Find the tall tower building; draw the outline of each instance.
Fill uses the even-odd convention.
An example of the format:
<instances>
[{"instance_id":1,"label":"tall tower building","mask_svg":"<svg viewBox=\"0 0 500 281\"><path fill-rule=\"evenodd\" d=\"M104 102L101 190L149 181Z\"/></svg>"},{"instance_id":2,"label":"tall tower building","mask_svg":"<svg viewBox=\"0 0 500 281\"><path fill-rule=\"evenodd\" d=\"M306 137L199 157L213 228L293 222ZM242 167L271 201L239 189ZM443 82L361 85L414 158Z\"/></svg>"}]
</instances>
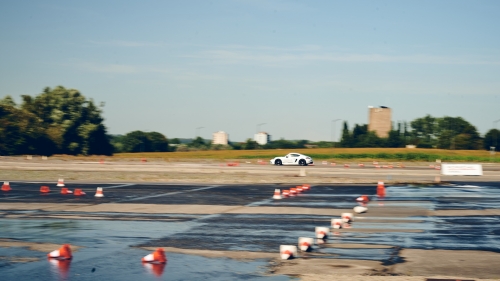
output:
<instances>
[{"instance_id":1,"label":"tall tower building","mask_svg":"<svg viewBox=\"0 0 500 281\"><path fill-rule=\"evenodd\" d=\"M212 144L217 145L228 145L228 135L226 132L222 131L218 131L218 132L213 133Z\"/></svg>"},{"instance_id":2,"label":"tall tower building","mask_svg":"<svg viewBox=\"0 0 500 281\"><path fill-rule=\"evenodd\" d=\"M374 106L369 106L369 118L368 131L375 131L378 137L387 138L390 130L392 129L392 124L391 115L392 113L390 108L383 106L376 108L372 107Z\"/></svg>"}]
</instances>

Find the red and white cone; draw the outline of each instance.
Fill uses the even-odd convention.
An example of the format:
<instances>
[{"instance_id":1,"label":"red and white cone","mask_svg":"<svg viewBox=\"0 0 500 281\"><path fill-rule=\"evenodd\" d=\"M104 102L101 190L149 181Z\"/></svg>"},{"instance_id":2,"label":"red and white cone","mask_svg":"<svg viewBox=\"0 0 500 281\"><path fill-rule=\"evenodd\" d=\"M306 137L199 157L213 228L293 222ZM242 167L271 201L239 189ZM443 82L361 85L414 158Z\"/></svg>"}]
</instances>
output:
<instances>
[{"instance_id":1,"label":"red and white cone","mask_svg":"<svg viewBox=\"0 0 500 281\"><path fill-rule=\"evenodd\" d=\"M53 251L48 254L47 253L48 258L62 259L68 260L72 258L72 253L69 244L64 244L60 249Z\"/></svg>"},{"instance_id":2,"label":"red and white cone","mask_svg":"<svg viewBox=\"0 0 500 281\"><path fill-rule=\"evenodd\" d=\"M330 233L330 229L327 227L315 227L315 230L316 238L321 239L325 239L327 238L329 233Z\"/></svg>"},{"instance_id":3,"label":"red and white cone","mask_svg":"<svg viewBox=\"0 0 500 281\"><path fill-rule=\"evenodd\" d=\"M331 226L335 229L341 229L342 227L342 220L340 219L332 219L331 222Z\"/></svg>"},{"instance_id":4,"label":"red and white cone","mask_svg":"<svg viewBox=\"0 0 500 281\"><path fill-rule=\"evenodd\" d=\"M64 179L63 178L59 178L58 180L57 187L64 187L65 186L64 181Z\"/></svg>"},{"instance_id":5,"label":"red and white cone","mask_svg":"<svg viewBox=\"0 0 500 281\"><path fill-rule=\"evenodd\" d=\"M9 182L4 182L1 188L2 191L10 191L12 190L10 186Z\"/></svg>"},{"instance_id":6,"label":"red and white cone","mask_svg":"<svg viewBox=\"0 0 500 281\"><path fill-rule=\"evenodd\" d=\"M314 240L313 238L299 237L298 240L298 246L300 250L305 252L308 251L312 250L313 244L314 244Z\"/></svg>"},{"instance_id":7,"label":"red and white cone","mask_svg":"<svg viewBox=\"0 0 500 281\"><path fill-rule=\"evenodd\" d=\"M353 214L351 213L342 213L341 216L343 222L347 223L352 222L353 218Z\"/></svg>"},{"instance_id":8,"label":"red and white cone","mask_svg":"<svg viewBox=\"0 0 500 281\"><path fill-rule=\"evenodd\" d=\"M157 248L153 253L149 254L142 258L141 262L156 263L166 263L167 261L167 259L163 248Z\"/></svg>"},{"instance_id":9,"label":"red and white cone","mask_svg":"<svg viewBox=\"0 0 500 281\"><path fill-rule=\"evenodd\" d=\"M297 257L297 247L292 245L280 245L280 257L285 260L290 259Z\"/></svg>"},{"instance_id":10,"label":"red and white cone","mask_svg":"<svg viewBox=\"0 0 500 281\"><path fill-rule=\"evenodd\" d=\"M282 199L281 193L280 189L275 189L273 197L273 199Z\"/></svg>"},{"instance_id":11,"label":"red and white cone","mask_svg":"<svg viewBox=\"0 0 500 281\"><path fill-rule=\"evenodd\" d=\"M383 181L378 181L377 190L377 196L382 197L384 197L386 193L385 190L385 186Z\"/></svg>"},{"instance_id":12,"label":"red and white cone","mask_svg":"<svg viewBox=\"0 0 500 281\"><path fill-rule=\"evenodd\" d=\"M97 188L96 192L95 197L104 197L103 192L103 191L102 187L97 187Z\"/></svg>"},{"instance_id":13,"label":"red and white cone","mask_svg":"<svg viewBox=\"0 0 500 281\"><path fill-rule=\"evenodd\" d=\"M366 207L362 206L357 206L353 208L353 211L358 214L359 214L367 212L368 209Z\"/></svg>"}]
</instances>

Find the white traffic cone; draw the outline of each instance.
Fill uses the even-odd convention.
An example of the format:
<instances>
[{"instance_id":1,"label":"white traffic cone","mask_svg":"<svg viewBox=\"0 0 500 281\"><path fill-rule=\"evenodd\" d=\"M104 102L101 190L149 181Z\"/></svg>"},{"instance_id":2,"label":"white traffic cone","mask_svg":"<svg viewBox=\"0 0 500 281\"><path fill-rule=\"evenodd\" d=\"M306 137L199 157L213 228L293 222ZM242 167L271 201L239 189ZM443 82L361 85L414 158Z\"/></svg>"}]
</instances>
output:
<instances>
[{"instance_id":1,"label":"white traffic cone","mask_svg":"<svg viewBox=\"0 0 500 281\"><path fill-rule=\"evenodd\" d=\"M331 225L334 229L338 229L342 228L342 220L340 219L332 219L331 221Z\"/></svg>"},{"instance_id":2,"label":"white traffic cone","mask_svg":"<svg viewBox=\"0 0 500 281\"><path fill-rule=\"evenodd\" d=\"M97 188L96 192L95 197L104 197L103 192L103 191L102 187L97 187Z\"/></svg>"},{"instance_id":3,"label":"white traffic cone","mask_svg":"<svg viewBox=\"0 0 500 281\"><path fill-rule=\"evenodd\" d=\"M361 206L357 206L353 208L353 211L358 214L359 214L367 212L368 209L365 207Z\"/></svg>"},{"instance_id":4,"label":"white traffic cone","mask_svg":"<svg viewBox=\"0 0 500 281\"><path fill-rule=\"evenodd\" d=\"M282 199L281 193L280 189L275 189L273 199Z\"/></svg>"},{"instance_id":5,"label":"white traffic cone","mask_svg":"<svg viewBox=\"0 0 500 281\"><path fill-rule=\"evenodd\" d=\"M297 257L297 247L292 245L280 245L280 257L285 260Z\"/></svg>"},{"instance_id":6,"label":"white traffic cone","mask_svg":"<svg viewBox=\"0 0 500 281\"><path fill-rule=\"evenodd\" d=\"M64 187L65 186L64 181L64 179L63 178L59 178L58 180L57 187Z\"/></svg>"},{"instance_id":7,"label":"white traffic cone","mask_svg":"<svg viewBox=\"0 0 500 281\"><path fill-rule=\"evenodd\" d=\"M353 218L353 214L351 213L342 213L341 215L342 221L347 223L352 222Z\"/></svg>"},{"instance_id":8,"label":"white traffic cone","mask_svg":"<svg viewBox=\"0 0 500 281\"><path fill-rule=\"evenodd\" d=\"M313 238L299 237L298 240L298 246L300 250L305 252L311 250L314 243L314 239Z\"/></svg>"},{"instance_id":9,"label":"white traffic cone","mask_svg":"<svg viewBox=\"0 0 500 281\"><path fill-rule=\"evenodd\" d=\"M325 239L327 238L329 233L330 233L330 229L327 227L315 227L315 230L316 238L321 239Z\"/></svg>"}]
</instances>

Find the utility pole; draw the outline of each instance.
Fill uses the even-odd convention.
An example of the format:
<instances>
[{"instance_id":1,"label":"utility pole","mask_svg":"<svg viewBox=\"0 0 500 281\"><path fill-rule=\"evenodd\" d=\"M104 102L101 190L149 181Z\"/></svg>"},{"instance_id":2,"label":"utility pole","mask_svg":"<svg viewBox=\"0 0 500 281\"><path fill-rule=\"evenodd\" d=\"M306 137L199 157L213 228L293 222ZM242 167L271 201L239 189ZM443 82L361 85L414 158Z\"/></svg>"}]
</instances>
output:
<instances>
[{"instance_id":1,"label":"utility pole","mask_svg":"<svg viewBox=\"0 0 500 281\"><path fill-rule=\"evenodd\" d=\"M332 120L332 148L335 148L335 125L337 121L341 121L343 119L336 119Z\"/></svg>"}]
</instances>

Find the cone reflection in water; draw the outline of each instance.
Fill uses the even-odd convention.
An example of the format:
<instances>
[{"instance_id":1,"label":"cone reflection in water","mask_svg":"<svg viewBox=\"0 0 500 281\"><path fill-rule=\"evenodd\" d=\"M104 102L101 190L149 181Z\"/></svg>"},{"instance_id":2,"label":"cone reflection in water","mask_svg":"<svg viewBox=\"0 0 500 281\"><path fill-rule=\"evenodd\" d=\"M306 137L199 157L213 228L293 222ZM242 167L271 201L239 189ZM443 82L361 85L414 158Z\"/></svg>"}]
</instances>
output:
<instances>
[{"instance_id":1,"label":"cone reflection in water","mask_svg":"<svg viewBox=\"0 0 500 281\"><path fill-rule=\"evenodd\" d=\"M161 277L164 272L166 265L166 263L144 263L143 261L143 266L146 268L149 273L154 275L158 277Z\"/></svg>"},{"instance_id":2,"label":"cone reflection in water","mask_svg":"<svg viewBox=\"0 0 500 281\"><path fill-rule=\"evenodd\" d=\"M67 280L70 267L71 263L71 260L64 260L49 258L49 262L51 265L51 271L58 275L62 280Z\"/></svg>"}]
</instances>

